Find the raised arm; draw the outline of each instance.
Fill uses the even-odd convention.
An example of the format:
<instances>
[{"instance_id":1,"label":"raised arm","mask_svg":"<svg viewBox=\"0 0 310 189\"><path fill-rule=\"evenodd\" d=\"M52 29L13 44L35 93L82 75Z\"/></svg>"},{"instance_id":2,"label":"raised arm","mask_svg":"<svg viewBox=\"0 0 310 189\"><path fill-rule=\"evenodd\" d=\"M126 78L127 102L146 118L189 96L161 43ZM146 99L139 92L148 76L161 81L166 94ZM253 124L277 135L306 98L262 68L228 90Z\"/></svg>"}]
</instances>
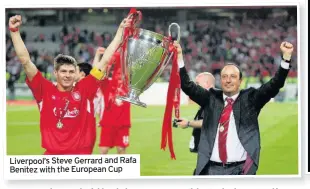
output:
<instances>
[{"instance_id":1,"label":"raised arm","mask_svg":"<svg viewBox=\"0 0 310 189\"><path fill-rule=\"evenodd\" d=\"M26 47L21 37L19 29L22 23L22 17L19 15L18 15L11 17L9 20L9 25L10 33L14 48L17 55L23 67L26 74L27 78L31 81L38 71L36 67L31 61L30 56Z\"/></svg>"},{"instance_id":2,"label":"raised arm","mask_svg":"<svg viewBox=\"0 0 310 189\"><path fill-rule=\"evenodd\" d=\"M281 46L280 47L282 54L282 58L280 67L277 71L274 77L255 91L254 99L257 108L260 109L272 98L274 98L279 92L282 87L284 87L285 81L287 76L289 72L291 59L292 54L294 49L292 44L287 42L282 42Z\"/></svg>"},{"instance_id":3,"label":"raised arm","mask_svg":"<svg viewBox=\"0 0 310 189\"><path fill-rule=\"evenodd\" d=\"M181 87L184 93L189 96L189 98L196 102L196 103L202 107L203 107L209 102L210 96L210 92L202 87L196 84L195 82L191 81L188 75L184 65L183 57L182 53L182 49L179 43L175 42L174 45L177 49L178 53L178 64L180 69L180 73Z\"/></svg>"},{"instance_id":4,"label":"raised arm","mask_svg":"<svg viewBox=\"0 0 310 189\"><path fill-rule=\"evenodd\" d=\"M96 53L94 60L94 62L93 67L99 70L103 73L105 73L108 63L119 46L122 42L123 32L125 27L129 27L132 20L133 19L125 18L121 23L119 26L119 27L114 38L107 48L104 51L102 58L100 60L100 53Z\"/></svg>"}]
</instances>

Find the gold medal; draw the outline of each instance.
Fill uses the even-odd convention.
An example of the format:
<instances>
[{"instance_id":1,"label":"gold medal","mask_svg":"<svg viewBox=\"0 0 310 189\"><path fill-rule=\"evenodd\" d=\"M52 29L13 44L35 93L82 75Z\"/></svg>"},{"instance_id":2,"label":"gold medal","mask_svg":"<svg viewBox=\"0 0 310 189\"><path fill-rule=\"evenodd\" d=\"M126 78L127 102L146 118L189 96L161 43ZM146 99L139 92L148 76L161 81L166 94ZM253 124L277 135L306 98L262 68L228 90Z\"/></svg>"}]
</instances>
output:
<instances>
[{"instance_id":1,"label":"gold medal","mask_svg":"<svg viewBox=\"0 0 310 189\"><path fill-rule=\"evenodd\" d=\"M63 128L63 123L60 121L58 121L56 127L57 125L58 130L59 129Z\"/></svg>"},{"instance_id":2,"label":"gold medal","mask_svg":"<svg viewBox=\"0 0 310 189\"><path fill-rule=\"evenodd\" d=\"M224 130L224 126L222 124L219 129L220 132L223 132Z\"/></svg>"},{"instance_id":3,"label":"gold medal","mask_svg":"<svg viewBox=\"0 0 310 189\"><path fill-rule=\"evenodd\" d=\"M63 107L63 111L60 107L59 110L59 114L58 121L56 125L56 126L58 129L62 129L63 127L63 123L60 121L64 118L66 111L67 113L69 102L68 98L67 100L66 98L66 103L64 109Z\"/></svg>"}]
</instances>

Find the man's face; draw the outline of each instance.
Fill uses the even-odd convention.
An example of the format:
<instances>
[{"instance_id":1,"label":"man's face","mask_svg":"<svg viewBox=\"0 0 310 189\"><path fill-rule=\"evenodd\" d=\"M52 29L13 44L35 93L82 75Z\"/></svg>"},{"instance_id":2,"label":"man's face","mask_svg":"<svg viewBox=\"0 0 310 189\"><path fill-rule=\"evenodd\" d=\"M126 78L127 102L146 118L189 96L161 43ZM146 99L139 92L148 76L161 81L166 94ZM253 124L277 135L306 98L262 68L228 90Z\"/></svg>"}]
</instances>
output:
<instances>
[{"instance_id":1,"label":"man's face","mask_svg":"<svg viewBox=\"0 0 310 189\"><path fill-rule=\"evenodd\" d=\"M79 66L77 66L76 72L76 76L75 81L77 82L84 78L85 76L85 74L82 70L81 72Z\"/></svg>"},{"instance_id":2,"label":"man's face","mask_svg":"<svg viewBox=\"0 0 310 189\"><path fill-rule=\"evenodd\" d=\"M232 95L236 94L239 92L239 88L242 80L240 80L239 75L240 73L237 67L233 65L227 65L222 69L221 76L221 85L224 92L224 93Z\"/></svg>"},{"instance_id":3,"label":"man's face","mask_svg":"<svg viewBox=\"0 0 310 189\"><path fill-rule=\"evenodd\" d=\"M65 64L61 66L60 65L59 70L55 70L55 75L57 82L57 84L61 86L61 87L65 89L73 86L73 84L76 78L76 67L73 65L67 64Z\"/></svg>"}]
</instances>

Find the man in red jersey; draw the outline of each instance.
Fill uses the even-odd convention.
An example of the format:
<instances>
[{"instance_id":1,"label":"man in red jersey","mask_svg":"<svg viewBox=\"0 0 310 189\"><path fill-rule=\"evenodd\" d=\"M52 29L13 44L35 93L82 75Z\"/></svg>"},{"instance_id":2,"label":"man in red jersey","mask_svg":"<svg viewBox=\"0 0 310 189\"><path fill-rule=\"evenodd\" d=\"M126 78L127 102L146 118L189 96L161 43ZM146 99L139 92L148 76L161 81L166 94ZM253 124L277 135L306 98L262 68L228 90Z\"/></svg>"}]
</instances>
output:
<instances>
[{"instance_id":1,"label":"man in red jersey","mask_svg":"<svg viewBox=\"0 0 310 189\"><path fill-rule=\"evenodd\" d=\"M100 122L101 130L100 142L99 145L101 154L107 154L110 148L117 147L117 154L126 154L126 149L129 145L129 131L131 126L130 113L130 102L123 101L116 99L115 101L111 100L111 96L115 92L113 87L117 87L117 82L121 82L120 78L121 74L118 65L114 66L114 71L117 72L113 77L106 80L102 81L101 87L100 87L104 97L104 111ZM122 88L119 88L115 90L122 90ZM118 94L122 94L121 92Z\"/></svg>"},{"instance_id":2,"label":"man in red jersey","mask_svg":"<svg viewBox=\"0 0 310 189\"><path fill-rule=\"evenodd\" d=\"M118 29L114 39L105 51L103 56L100 59L102 48L97 50L94 60L93 68L89 75L74 85L76 74L76 61L73 57L65 55L58 55L54 60L54 73L57 81L56 85L44 78L31 60L29 54L21 37L19 30L23 20L19 14L10 18L9 23L9 27L11 36L16 53L23 67L27 77L26 82L33 94L39 107L40 115L40 129L41 133L42 147L46 150L44 154L49 155L74 154L91 154L93 149L94 134L93 129L88 123L91 123L91 105L98 88L98 81L104 77L107 64L122 41L122 36L124 27L128 27L132 19L124 19Z\"/></svg>"}]
</instances>

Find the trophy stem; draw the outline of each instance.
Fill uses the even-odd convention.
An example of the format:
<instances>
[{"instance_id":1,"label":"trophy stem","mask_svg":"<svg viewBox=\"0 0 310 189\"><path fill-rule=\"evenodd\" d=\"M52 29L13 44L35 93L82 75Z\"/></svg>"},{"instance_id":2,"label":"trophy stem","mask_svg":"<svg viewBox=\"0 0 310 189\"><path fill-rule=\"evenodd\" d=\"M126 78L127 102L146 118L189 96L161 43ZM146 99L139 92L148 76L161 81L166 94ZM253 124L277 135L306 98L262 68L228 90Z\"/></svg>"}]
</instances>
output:
<instances>
[{"instance_id":1,"label":"trophy stem","mask_svg":"<svg viewBox=\"0 0 310 189\"><path fill-rule=\"evenodd\" d=\"M137 100L133 100L126 97L119 96L118 98L117 96L117 99L129 102L129 103L140 106L141 107L145 108L148 106L146 104L141 102L142 101Z\"/></svg>"},{"instance_id":2,"label":"trophy stem","mask_svg":"<svg viewBox=\"0 0 310 189\"><path fill-rule=\"evenodd\" d=\"M139 100L139 96L137 94L138 92L136 90L132 89L131 88L128 94L129 95L123 96L117 96L116 98L120 100L126 101L132 104L142 107L146 108L147 106L147 105Z\"/></svg>"}]
</instances>

